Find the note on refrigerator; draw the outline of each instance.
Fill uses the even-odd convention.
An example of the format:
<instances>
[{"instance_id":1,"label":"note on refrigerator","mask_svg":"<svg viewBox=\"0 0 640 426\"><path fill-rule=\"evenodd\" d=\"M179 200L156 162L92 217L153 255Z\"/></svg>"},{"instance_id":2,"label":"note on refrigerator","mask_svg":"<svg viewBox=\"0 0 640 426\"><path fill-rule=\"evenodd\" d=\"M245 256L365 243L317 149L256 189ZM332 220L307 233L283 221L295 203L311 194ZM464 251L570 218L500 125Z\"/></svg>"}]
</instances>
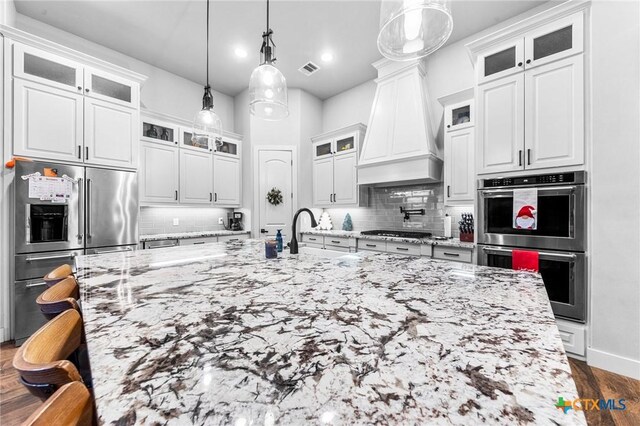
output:
<instances>
[{"instance_id":1,"label":"note on refrigerator","mask_svg":"<svg viewBox=\"0 0 640 426\"><path fill-rule=\"evenodd\" d=\"M29 198L34 198L45 201L63 202L67 200L71 197L73 189L73 181L58 177L50 177L38 176L29 178Z\"/></svg>"}]
</instances>

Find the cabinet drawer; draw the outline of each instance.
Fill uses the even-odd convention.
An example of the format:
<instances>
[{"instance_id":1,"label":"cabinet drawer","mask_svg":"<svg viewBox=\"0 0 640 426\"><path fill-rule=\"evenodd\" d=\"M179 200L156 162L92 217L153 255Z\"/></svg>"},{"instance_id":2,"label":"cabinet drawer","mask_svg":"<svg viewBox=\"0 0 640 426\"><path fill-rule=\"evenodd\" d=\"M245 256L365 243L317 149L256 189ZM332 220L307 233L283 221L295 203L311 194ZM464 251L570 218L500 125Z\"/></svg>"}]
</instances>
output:
<instances>
[{"instance_id":1,"label":"cabinet drawer","mask_svg":"<svg viewBox=\"0 0 640 426\"><path fill-rule=\"evenodd\" d=\"M384 241L362 240L358 240L357 247L358 251L378 251L383 252L387 251L387 243Z\"/></svg>"},{"instance_id":2,"label":"cabinet drawer","mask_svg":"<svg viewBox=\"0 0 640 426\"><path fill-rule=\"evenodd\" d=\"M217 237L219 242L226 241L236 241L245 240L249 238L248 234L239 234L237 235L226 235Z\"/></svg>"},{"instance_id":3,"label":"cabinet drawer","mask_svg":"<svg viewBox=\"0 0 640 426\"><path fill-rule=\"evenodd\" d=\"M198 245L217 242L218 241L218 237L212 237L192 238L188 238L179 240L179 245L181 246Z\"/></svg>"},{"instance_id":4,"label":"cabinet drawer","mask_svg":"<svg viewBox=\"0 0 640 426\"><path fill-rule=\"evenodd\" d=\"M324 242L325 246L342 247L349 247L349 239L350 238L325 236L324 238Z\"/></svg>"},{"instance_id":5,"label":"cabinet drawer","mask_svg":"<svg viewBox=\"0 0 640 426\"><path fill-rule=\"evenodd\" d=\"M560 336L566 352L580 356L585 356L585 327L581 325L571 323L557 319L556 320Z\"/></svg>"},{"instance_id":6,"label":"cabinet drawer","mask_svg":"<svg viewBox=\"0 0 640 426\"><path fill-rule=\"evenodd\" d=\"M414 244L399 243L387 242L386 244L388 253L405 254L407 255L420 256L421 252L420 245Z\"/></svg>"},{"instance_id":7,"label":"cabinet drawer","mask_svg":"<svg viewBox=\"0 0 640 426\"><path fill-rule=\"evenodd\" d=\"M433 258L447 260L469 263L473 262L472 261L472 250L464 248L454 247L439 246L435 245L433 249Z\"/></svg>"},{"instance_id":8,"label":"cabinet drawer","mask_svg":"<svg viewBox=\"0 0 640 426\"><path fill-rule=\"evenodd\" d=\"M321 246L324 244L324 238L323 236L308 234L302 234L301 237L301 241L309 244L313 244Z\"/></svg>"}]
</instances>

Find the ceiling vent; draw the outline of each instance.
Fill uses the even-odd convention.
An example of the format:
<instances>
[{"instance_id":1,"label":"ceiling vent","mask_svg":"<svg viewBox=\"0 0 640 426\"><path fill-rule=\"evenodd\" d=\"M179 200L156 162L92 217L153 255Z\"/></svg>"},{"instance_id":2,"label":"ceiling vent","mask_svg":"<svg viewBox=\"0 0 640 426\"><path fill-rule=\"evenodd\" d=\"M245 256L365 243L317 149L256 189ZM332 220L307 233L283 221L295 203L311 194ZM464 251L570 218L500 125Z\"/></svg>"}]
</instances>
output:
<instances>
[{"instance_id":1,"label":"ceiling vent","mask_svg":"<svg viewBox=\"0 0 640 426\"><path fill-rule=\"evenodd\" d=\"M307 76L309 76L313 74L319 70L320 68L318 65L310 61L299 68L299 71L306 75Z\"/></svg>"}]
</instances>

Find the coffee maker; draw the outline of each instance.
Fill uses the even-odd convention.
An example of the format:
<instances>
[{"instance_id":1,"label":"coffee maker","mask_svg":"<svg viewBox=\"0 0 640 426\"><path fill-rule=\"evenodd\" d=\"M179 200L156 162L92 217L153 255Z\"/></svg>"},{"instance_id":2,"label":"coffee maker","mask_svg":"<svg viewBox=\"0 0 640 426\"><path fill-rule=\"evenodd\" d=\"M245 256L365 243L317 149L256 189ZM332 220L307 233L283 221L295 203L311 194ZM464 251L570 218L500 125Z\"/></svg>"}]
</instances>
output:
<instances>
[{"instance_id":1,"label":"coffee maker","mask_svg":"<svg viewBox=\"0 0 640 426\"><path fill-rule=\"evenodd\" d=\"M232 213L228 213L228 225L230 230L235 231L241 231L243 230L243 226L242 222L243 214L242 212L230 212Z\"/></svg>"}]
</instances>

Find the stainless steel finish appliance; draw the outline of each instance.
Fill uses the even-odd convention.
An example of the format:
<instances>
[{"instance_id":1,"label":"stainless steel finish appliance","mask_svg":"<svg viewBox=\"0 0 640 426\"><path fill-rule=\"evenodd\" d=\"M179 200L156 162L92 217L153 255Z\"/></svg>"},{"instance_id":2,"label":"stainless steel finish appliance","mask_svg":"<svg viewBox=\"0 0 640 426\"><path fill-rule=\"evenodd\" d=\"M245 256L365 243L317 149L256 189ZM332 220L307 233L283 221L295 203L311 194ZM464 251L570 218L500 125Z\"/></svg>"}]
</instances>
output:
<instances>
[{"instance_id":1,"label":"stainless steel finish appliance","mask_svg":"<svg viewBox=\"0 0 640 426\"><path fill-rule=\"evenodd\" d=\"M228 213L228 225L230 230L237 231L242 231L243 229L243 225L242 221L243 217L243 213L241 212L234 212L236 211Z\"/></svg>"},{"instance_id":2,"label":"stainless steel finish appliance","mask_svg":"<svg viewBox=\"0 0 640 426\"><path fill-rule=\"evenodd\" d=\"M43 162L16 162L14 186L15 241L14 336L19 345L45 322L35 302L38 295L45 289L42 277L52 269L64 263L74 264L74 256L108 251L136 249L138 239L138 198L137 177L135 172L110 170ZM68 197L61 197L54 200L42 200L30 192L30 180L21 178L37 173L44 175L45 168L58 177L66 176L72 180L71 191Z\"/></svg>"},{"instance_id":3,"label":"stainless steel finish appliance","mask_svg":"<svg viewBox=\"0 0 640 426\"><path fill-rule=\"evenodd\" d=\"M479 264L494 267L512 268L512 251L518 249L539 251L539 267L555 316L584 323L586 319L587 268L586 257L586 172L568 172L566 173L524 176L508 178L484 179L479 181L478 190L478 234ZM512 224L513 218L513 195L516 188L536 188L538 193L538 213L536 230L514 229Z\"/></svg>"}]
</instances>

